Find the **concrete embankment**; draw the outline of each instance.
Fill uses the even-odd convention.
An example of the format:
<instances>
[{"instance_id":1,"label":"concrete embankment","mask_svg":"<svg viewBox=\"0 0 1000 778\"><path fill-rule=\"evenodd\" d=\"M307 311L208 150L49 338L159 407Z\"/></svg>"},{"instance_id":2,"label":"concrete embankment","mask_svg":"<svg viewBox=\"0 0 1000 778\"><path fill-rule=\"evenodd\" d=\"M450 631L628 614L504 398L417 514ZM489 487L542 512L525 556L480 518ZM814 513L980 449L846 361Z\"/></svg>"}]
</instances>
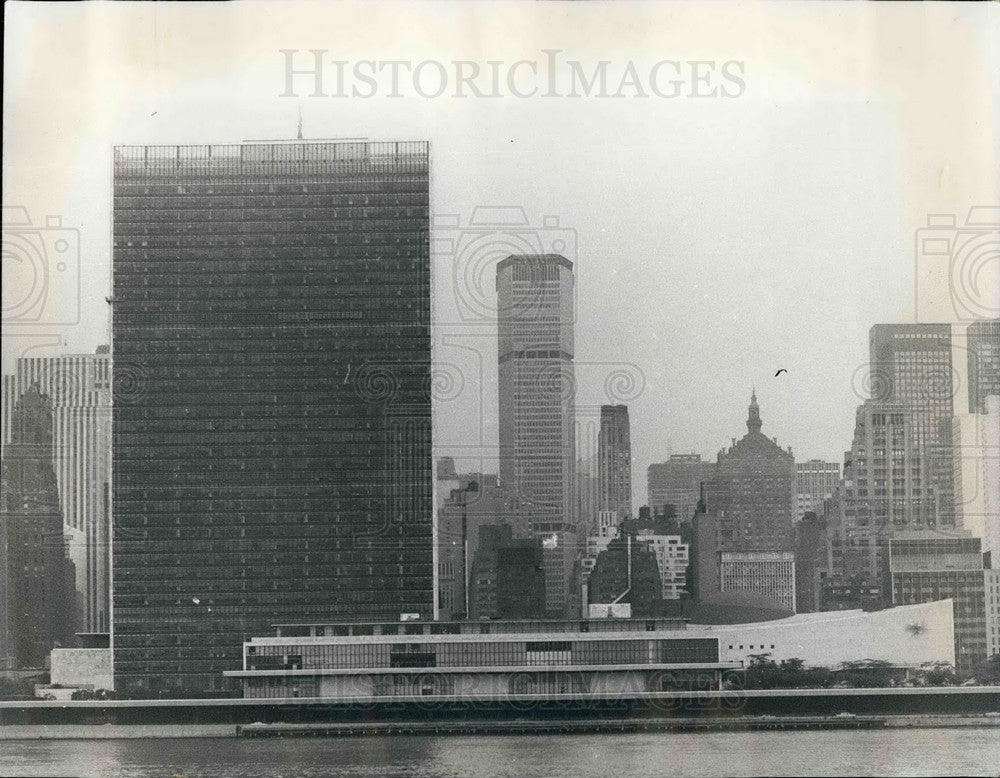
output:
<instances>
[{"instance_id":1,"label":"concrete embankment","mask_svg":"<svg viewBox=\"0 0 1000 778\"><path fill-rule=\"evenodd\" d=\"M330 723L181 724L151 725L11 725L0 728L0 740L49 740L140 739L176 738L255 738L348 737L406 735L416 736L475 735L535 735L663 732L668 733L800 731L805 730L868 730L872 729L961 727L1000 728L1000 716L976 715L896 715L888 716L789 716L611 719L575 720L419 721Z\"/></svg>"}]
</instances>

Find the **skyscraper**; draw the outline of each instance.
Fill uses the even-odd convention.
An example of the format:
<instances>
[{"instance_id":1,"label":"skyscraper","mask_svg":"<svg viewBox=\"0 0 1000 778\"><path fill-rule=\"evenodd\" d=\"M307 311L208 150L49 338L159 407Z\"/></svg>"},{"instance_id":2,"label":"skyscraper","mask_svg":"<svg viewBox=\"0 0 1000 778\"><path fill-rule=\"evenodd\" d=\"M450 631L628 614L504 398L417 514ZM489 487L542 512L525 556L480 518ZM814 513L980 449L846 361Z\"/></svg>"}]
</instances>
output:
<instances>
[{"instance_id":1,"label":"skyscraper","mask_svg":"<svg viewBox=\"0 0 1000 778\"><path fill-rule=\"evenodd\" d=\"M761 434L762 421L754 390L749 407L746 435L726 450L720 452L713 476L705 485L705 499L711 533L696 532L696 547L700 597L710 596L712 584L716 583L722 592L732 591L765 596L787 608L794 608L794 492L795 464L792 452L778 447L777 440ZM705 515L699 514L695 523L703 521ZM714 548L706 548L705 544L714 541Z\"/></svg>"},{"instance_id":2,"label":"skyscraper","mask_svg":"<svg viewBox=\"0 0 1000 778\"><path fill-rule=\"evenodd\" d=\"M5 378L3 401L3 443L10 441L13 404L34 384L49 400L52 412L52 461L67 540L76 575L75 587L82 600L79 629L89 632L107 632L110 628L110 530L111 424L111 361L108 346L100 346L94 354L73 354L45 357L23 357L17 360L15 372Z\"/></svg>"},{"instance_id":3,"label":"skyscraper","mask_svg":"<svg viewBox=\"0 0 1000 778\"><path fill-rule=\"evenodd\" d=\"M0 481L0 550L2 565L0 569L0 668L43 668L54 645L69 645L78 626L73 564L68 555L52 458L52 409L48 398L33 384L15 403L10 419L10 437L4 451Z\"/></svg>"},{"instance_id":4,"label":"skyscraper","mask_svg":"<svg viewBox=\"0 0 1000 778\"><path fill-rule=\"evenodd\" d=\"M796 474L795 487L797 503L796 510L796 518L800 518L807 512L821 512L824 500L832 496L839 483L840 477L840 464L835 462L826 462L816 459L812 459L806 462L796 464Z\"/></svg>"},{"instance_id":5,"label":"skyscraper","mask_svg":"<svg viewBox=\"0 0 1000 778\"><path fill-rule=\"evenodd\" d=\"M576 462L574 404L573 275L571 262L558 254L512 255L497 264L498 325L500 486L513 506L512 521L516 536L544 538L547 617L564 616L573 597L572 576L578 548L575 520L577 496L574 481Z\"/></svg>"},{"instance_id":6,"label":"skyscraper","mask_svg":"<svg viewBox=\"0 0 1000 778\"><path fill-rule=\"evenodd\" d=\"M924 482L923 509L909 511L908 521L913 529L955 526L951 420L954 415L951 326L947 324L878 324L871 327L869 339L872 380L872 400L902 404L910 431L911 453L916 459L914 466L920 468Z\"/></svg>"},{"instance_id":7,"label":"skyscraper","mask_svg":"<svg viewBox=\"0 0 1000 778\"><path fill-rule=\"evenodd\" d=\"M1000 395L1000 319L974 321L967 329L967 358L969 409L970 413L986 413L986 398L991 395Z\"/></svg>"},{"instance_id":8,"label":"skyscraper","mask_svg":"<svg viewBox=\"0 0 1000 778\"><path fill-rule=\"evenodd\" d=\"M239 693L221 673L241 666L241 640L275 622L433 615L433 583L428 210L428 143L331 142L116 148L114 160L113 327L114 379L114 649L116 689L129 696L207 696Z\"/></svg>"},{"instance_id":9,"label":"skyscraper","mask_svg":"<svg viewBox=\"0 0 1000 778\"><path fill-rule=\"evenodd\" d=\"M571 522L574 497L573 478L575 468L574 397L576 388L573 361L574 344L572 319L573 283L572 263L560 255L513 255L497 264L499 360L499 434L501 487L513 494L529 521Z\"/></svg>"},{"instance_id":10,"label":"skyscraper","mask_svg":"<svg viewBox=\"0 0 1000 778\"><path fill-rule=\"evenodd\" d=\"M618 513L619 519L632 518L632 504L631 453L628 408L624 405L602 405L601 410L598 449L599 475L599 511L609 510Z\"/></svg>"}]
</instances>

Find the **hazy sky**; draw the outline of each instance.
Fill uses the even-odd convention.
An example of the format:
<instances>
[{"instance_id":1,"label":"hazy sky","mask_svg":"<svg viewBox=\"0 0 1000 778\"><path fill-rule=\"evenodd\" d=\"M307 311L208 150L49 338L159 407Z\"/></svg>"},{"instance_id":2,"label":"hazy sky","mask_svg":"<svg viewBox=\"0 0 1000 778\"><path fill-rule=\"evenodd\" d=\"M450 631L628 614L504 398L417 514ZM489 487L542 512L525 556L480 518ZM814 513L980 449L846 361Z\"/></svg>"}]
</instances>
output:
<instances>
[{"instance_id":1,"label":"hazy sky","mask_svg":"<svg viewBox=\"0 0 1000 778\"><path fill-rule=\"evenodd\" d=\"M6 4L3 205L25 207L40 233L4 227L4 371L20 353L88 352L108 339L105 297L109 283L112 144L232 143L247 139L294 139L300 110L305 138L429 139L432 143L431 196L435 246L469 246L498 231L497 247L481 255L433 254L436 358L442 372L435 428L438 453L464 457L467 468L496 468L496 330L488 316L471 322L462 301L493 293L490 254L516 241L563 241L577 274L576 365L580 416L591 419L622 371L637 379L626 395L631 414L636 502L645 503L645 467L676 452L715 453L743 432L751 385L756 385L765 431L799 458L840 459L850 440L872 323L915 320L915 301L937 298L933 318L952 317L945 284L915 290L917 231L931 214L957 214L960 224L971 206L1000 204L1000 14L995 4L793 4L512 3L478 4ZM49 214L79 234L80 250L38 306L7 317L25 281L8 268L8 243L43 239L50 255L61 234L74 255L73 234L44 228ZM512 239L510 231L468 227L475 206L522 207L530 225ZM288 98L283 49L295 50L295 68L312 66L311 49L323 50L324 97L311 97L314 79L297 75ZM455 60L475 63L481 97L457 85ZM608 80L605 98L571 80L604 67ZM373 82L351 74L401 61L396 98L385 66ZM344 62L346 97L337 97L335 60ZM983 278L997 279L1000 263L993 261ZM443 69L446 91L433 96Z\"/></svg>"}]
</instances>

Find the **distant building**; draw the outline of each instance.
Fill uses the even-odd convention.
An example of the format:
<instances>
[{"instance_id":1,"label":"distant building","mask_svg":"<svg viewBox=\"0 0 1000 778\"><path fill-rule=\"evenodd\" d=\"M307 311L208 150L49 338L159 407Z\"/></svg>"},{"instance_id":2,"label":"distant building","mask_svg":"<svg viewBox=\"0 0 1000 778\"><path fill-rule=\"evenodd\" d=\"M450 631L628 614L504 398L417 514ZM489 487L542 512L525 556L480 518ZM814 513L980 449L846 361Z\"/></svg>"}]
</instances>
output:
<instances>
[{"instance_id":1,"label":"distant building","mask_svg":"<svg viewBox=\"0 0 1000 778\"><path fill-rule=\"evenodd\" d=\"M10 419L10 438L4 450L0 480L0 552L4 561L0 573L0 669L44 668L52 648L72 645L77 628L79 611L76 596L74 566L69 558L52 459L53 435L51 402L32 384L15 403Z\"/></svg>"},{"instance_id":2,"label":"distant building","mask_svg":"<svg viewBox=\"0 0 1000 778\"><path fill-rule=\"evenodd\" d=\"M966 330L967 344L968 398L970 413L987 413L986 400L990 395L1000 396L1000 319L974 321Z\"/></svg>"},{"instance_id":3,"label":"distant building","mask_svg":"<svg viewBox=\"0 0 1000 778\"><path fill-rule=\"evenodd\" d=\"M22 357L17 360L14 374L4 377L3 404L3 444L10 442L13 404L34 384L51 403L53 419L52 465L54 469L65 533L76 574L75 587L81 598L80 629L90 632L105 632L110 629L111 437L111 359L108 346L101 346L92 354L69 354L45 357Z\"/></svg>"},{"instance_id":4,"label":"distant building","mask_svg":"<svg viewBox=\"0 0 1000 778\"><path fill-rule=\"evenodd\" d=\"M720 452L712 477L706 485L707 510L718 515L718 548L719 552L792 551L794 546L793 515L795 501L793 492L795 475L794 458L791 451L780 448L775 440L760 433L762 424L756 396L753 392L747 422L748 433L728 449Z\"/></svg>"},{"instance_id":5,"label":"distant building","mask_svg":"<svg viewBox=\"0 0 1000 778\"><path fill-rule=\"evenodd\" d=\"M827 535L825 521L812 511L808 511L795 526L795 595L796 612L815 612L821 610L821 586L828 573Z\"/></svg>"},{"instance_id":6,"label":"distant building","mask_svg":"<svg viewBox=\"0 0 1000 778\"><path fill-rule=\"evenodd\" d=\"M665 602L678 600L687 593L687 574L689 563L689 544L685 543L680 535L661 535L646 529L639 529L635 536L637 542L647 544L653 551L656 557L662 588L662 598Z\"/></svg>"},{"instance_id":7,"label":"distant building","mask_svg":"<svg viewBox=\"0 0 1000 778\"><path fill-rule=\"evenodd\" d=\"M605 550L601 551L588 581L588 604L630 603L632 618L652 618L660 615L663 601L663 588L654 548L651 543L627 533L625 536L610 540Z\"/></svg>"},{"instance_id":8,"label":"distant building","mask_svg":"<svg viewBox=\"0 0 1000 778\"><path fill-rule=\"evenodd\" d=\"M597 467L596 459L591 458L587 460L578 460L576 472L576 523L581 532L593 532L597 526L599 479L596 471Z\"/></svg>"},{"instance_id":9,"label":"distant building","mask_svg":"<svg viewBox=\"0 0 1000 778\"><path fill-rule=\"evenodd\" d=\"M702 461L700 454L679 454L670 456L668 462L651 464L647 470L648 504L654 511L668 504L673 505L679 518L684 521L690 521L699 501L701 484L711 478L714 468L714 463Z\"/></svg>"},{"instance_id":10,"label":"distant building","mask_svg":"<svg viewBox=\"0 0 1000 778\"><path fill-rule=\"evenodd\" d=\"M983 540L983 552L989 554L992 567L1000 569L1000 395L989 395L982 400L983 411L954 417L953 423L953 438L956 522L962 529Z\"/></svg>"},{"instance_id":11,"label":"distant building","mask_svg":"<svg viewBox=\"0 0 1000 778\"><path fill-rule=\"evenodd\" d=\"M995 635L998 627L987 607L987 588L994 588L1000 581L996 576L1000 571L984 570L980 539L943 532L922 531L902 534L890 540L890 559L893 605L908 605L951 599L954 604L954 627L956 667L961 670L969 670L988 658L989 636Z\"/></svg>"},{"instance_id":12,"label":"distant building","mask_svg":"<svg viewBox=\"0 0 1000 778\"><path fill-rule=\"evenodd\" d=\"M497 263L496 280L498 314L498 403L500 486L515 508L512 518L515 536L541 538L559 553L545 553L547 614L569 614L575 597L573 575L579 551L575 537L578 495L574 481L577 466L576 451L573 297L574 278L572 262L559 254L511 255Z\"/></svg>"},{"instance_id":13,"label":"distant building","mask_svg":"<svg viewBox=\"0 0 1000 778\"><path fill-rule=\"evenodd\" d=\"M450 478L438 481L439 499L437 537L437 567L438 617L443 620L466 618L468 614L468 604L466 600L467 580L479 541L479 528L484 525L494 525L504 523L508 517L495 474L471 473L464 474L450 473ZM439 461L439 473L443 472Z\"/></svg>"},{"instance_id":14,"label":"distant building","mask_svg":"<svg viewBox=\"0 0 1000 778\"><path fill-rule=\"evenodd\" d=\"M575 380L573 366L573 263L558 255L511 255L497 264L496 277L498 301L500 486L511 493L526 515L535 521L571 523L575 493L573 478L576 469L574 414ZM515 534L525 534L531 527L518 527Z\"/></svg>"},{"instance_id":15,"label":"distant building","mask_svg":"<svg viewBox=\"0 0 1000 778\"><path fill-rule=\"evenodd\" d=\"M796 518L800 518L807 512L821 512L824 500L831 497L839 483L841 473L840 464L833 462L826 462L816 459L812 459L805 462L796 464L795 486L796 500Z\"/></svg>"},{"instance_id":16,"label":"distant building","mask_svg":"<svg viewBox=\"0 0 1000 778\"><path fill-rule=\"evenodd\" d=\"M515 539L497 549L497 616L503 619L543 619L546 612L544 554L541 544L537 539Z\"/></svg>"},{"instance_id":17,"label":"distant building","mask_svg":"<svg viewBox=\"0 0 1000 778\"><path fill-rule=\"evenodd\" d=\"M598 510L603 511L613 511L622 519L632 517L632 503L631 452L628 408L624 405L602 405L601 410L598 452L599 480L599 499Z\"/></svg>"},{"instance_id":18,"label":"distant building","mask_svg":"<svg viewBox=\"0 0 1000 778\"><path fill-rule=\"evenodd\" d=\"M953 474L951 421L954 416L953 395L952 336L950 324L877 324L872 327L869 336L872 401L898 404L904 416L909 438L901 453L917 460L910 465L920 470L924 498L919 507L915 503L907 518L908 529L955 527L953 499L954 478ZM885 478L899 478L886 472Z\"/></svg>"},{"instance_id":19,"label":"distant building","mask_svg":"<svg viewBox=\"0 0 1000 778\"><path fill-rule=\"evenodd\" d=\"M546 599L547 585L544 552L540 539L515 538L510 524L480 526L478 546L472 564L470 603L470 618L474 620L515 618L521 619L545 617L547 603Z\"/></svg>"},{"instance_id":20,"label":"distant building","mask_svg":"<svg viewBox=\"0 0 1000 778\"><path fill-rule=\"evenodd\" d=\"M795 565L795 556L793 552L721 552L719 563L720 592L742 592L763 595L780 606L795 613L796 608Z\"/></svg>"},{"instance_id":21,"label":"distant building","mask_svg":"<svg viewBox=\"0 0 1000 778\"><path fill-rule=\"evenodd\" d=\"M762 425L755 391L750 402L746 435L727 450L720 451L712 477L703 487L705 511L697 513L694 519L695 570L694 575L697 597L709 600L719 593L732 592L761 595L782 607L794 610L794 497L795 463L791 450L782 450L775 440L761 434Z\"/></svg>"}]
</instances>

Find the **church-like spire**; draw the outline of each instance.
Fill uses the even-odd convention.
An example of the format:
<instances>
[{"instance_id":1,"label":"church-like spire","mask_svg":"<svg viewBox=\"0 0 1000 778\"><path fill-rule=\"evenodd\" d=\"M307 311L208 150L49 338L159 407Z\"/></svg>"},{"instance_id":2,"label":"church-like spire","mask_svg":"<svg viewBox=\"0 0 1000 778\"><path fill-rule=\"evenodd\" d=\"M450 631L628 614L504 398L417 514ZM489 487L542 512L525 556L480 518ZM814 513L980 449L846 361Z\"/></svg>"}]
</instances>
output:
<instances>
[{"instance_id":1,"label":"church-like spire","mask_svg":"<svg viewBox=\"0 0 1000 778\"><path fill-rule=\"evenodd\" d=\"M753 386L749 410L749 414L747 422L748 431L751 433L759 433L761 429L762 424L759 413L759 408L754 387Z\"/></svg>"},{"instance_id":2,"label":"church-like spire","mask_svg":"<svg viewBox=\"0 0 1000 778\"><path fill-rule=\"evenodd\" d=\"M302 116L301 107L300 105L299 110L298 118L297 137L298 140L303 140Z\"/></svg>"}]
</instances>

